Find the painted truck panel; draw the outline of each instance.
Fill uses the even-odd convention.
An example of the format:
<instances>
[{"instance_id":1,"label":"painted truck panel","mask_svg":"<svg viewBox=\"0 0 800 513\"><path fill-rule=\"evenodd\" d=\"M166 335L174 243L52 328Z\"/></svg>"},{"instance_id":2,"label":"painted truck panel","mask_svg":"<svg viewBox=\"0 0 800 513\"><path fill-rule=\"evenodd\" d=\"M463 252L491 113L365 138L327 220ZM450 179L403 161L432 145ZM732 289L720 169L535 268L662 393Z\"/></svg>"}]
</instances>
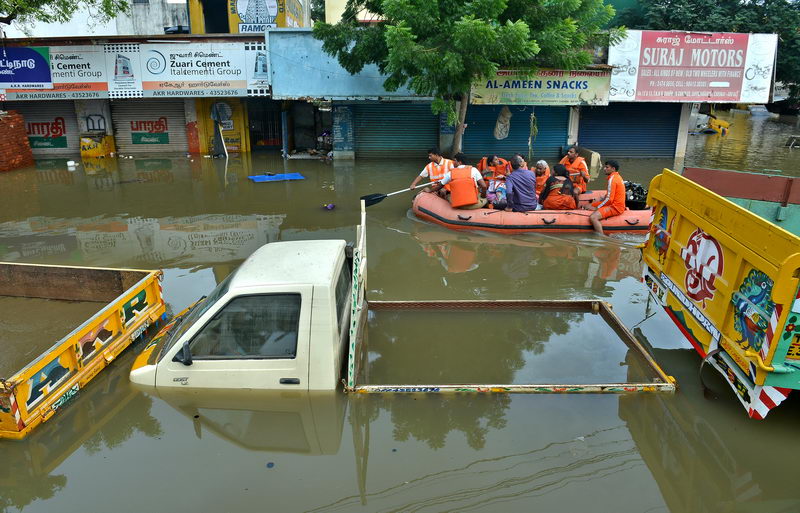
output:
<instances>
[{"instance_id":1,"label":"painted truck panel","mask_svg":"<svg viewBox=\"0 0 800 513\"><path fill-rule=\"evenodd\" d=\"M49 419L150 326L160 320L166 308L161 295L161 272L5 263L0 263L0 295L68 300L109 302L101 310L8 379L0 379L0 438L23 438L39 424Z\"/></svg>"},{"instance_id":2,"label":"painted truck panel","mask_svg":"<svg viewBox=\"0 0 800 513\"><path fill-rule=\"evenodd\" d=\"M800 238L688 179L667 170L651 181L648 199L654 213L648 238L642 250L646 266L645 281L652 294L703 358L725 376L752 418L762 418L786 397L791 389L800 388L800 355L799 324Z\"/></svg>"}]
</instances>

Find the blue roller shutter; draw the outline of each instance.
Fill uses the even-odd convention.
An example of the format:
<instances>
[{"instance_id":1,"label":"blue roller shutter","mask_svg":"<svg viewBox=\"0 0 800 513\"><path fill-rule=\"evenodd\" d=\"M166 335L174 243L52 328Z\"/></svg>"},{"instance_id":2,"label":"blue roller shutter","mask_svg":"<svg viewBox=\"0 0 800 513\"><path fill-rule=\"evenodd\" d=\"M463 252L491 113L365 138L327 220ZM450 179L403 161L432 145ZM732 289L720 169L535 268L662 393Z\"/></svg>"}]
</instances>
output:
<instances>
[{"instance_id":1,"label":"blue roller shutter","mask_svg":"<svg viewBox=\"0 0 800 513\"><path fill-rule=\"evenodd\" d=\"M613 103L604 107L580 107L579 145L598 152L605 158L670 158L674 155L680 121L681 104L673 103Z\"/></svg>"},{"instance_id":2,"label":"blue roller shutter","mask_svg":"<svg viewBox=\"0 0 800 513\"><path fill-rule=\"evenodd\" d=\"M438 117L431 112L430 104L386 103L377 104L357 104L352 106L354 114L354 124L355 152L357 158L370 157L411 157L424 158L428 150L438 146L439 132Z\"/></svg>"},{"instance_id":3,"label":"blue roller shutter","mask_svg":"<svg viewBox=\"0 0 800 513\"><path fill-rule=\"evenodd\" d=\"M506 139L496 140L493 134L497 118L503 106L470 105L467 112L466 122L467 126L462 145L464 153L470 157L475 158L491 154L497 154L505 158L517 152L527 156L530 130L530 116L533 111L537 119L538 134L534 142L534 154L536 158L552 159L560 155L561 147L566 145L568 136L569 107L529 106L508 106L512 114L509 135Z\"/></svg>"}]
</instances>

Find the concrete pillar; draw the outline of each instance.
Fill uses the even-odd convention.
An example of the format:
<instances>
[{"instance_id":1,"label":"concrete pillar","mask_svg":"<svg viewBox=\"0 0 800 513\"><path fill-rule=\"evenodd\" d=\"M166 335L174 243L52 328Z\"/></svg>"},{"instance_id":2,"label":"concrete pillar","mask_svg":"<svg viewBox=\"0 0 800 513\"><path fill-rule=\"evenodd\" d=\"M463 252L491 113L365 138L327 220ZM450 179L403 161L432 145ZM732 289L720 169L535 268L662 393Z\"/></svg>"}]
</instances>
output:
<instances>
[{"instance_id":1,"label":"concrete pillar","mask_svg":"<svg viewBox=\"0 0 800 513\"><path fill-rule=\"evenodd\" d=\"M338 105L334 104L332 108L333 140L333 148L334 160L339 160L346 159L351 160L355 158L354 147L354 136L353 111L351 107L347 105Z\"/></svg>"},{"instance_id":2,"label":"concrete pillar","mask_svg":"<svg viewBox=\"0 0 800 513\"><path fill-rule=\"evenodd\" d=\"M186 126L186 133L188 144L188 153L199 153L207 151L206 135L204 129L201 134L201 127L198 122L198 103L202 100L193 98L184 98L184 106Z\"/></svg>"},{"instance_id":3,"label":"concrete pillar","mask_svg":"<svg viewBox=\"0 0 800 513\"><path fill-rule=\"evenodd\" d=\"M575 145L579 143L578 138L580 119L580 106L571 106L570 109L568 124L568 146Z\"/></svg>"},{"instance_id":4,"label":"concrete pillar","mask_svg":"<svg viewBox=\"0 0 800 513\"><path fill-rule=\"evenodd\" d=\"M691 103L684 103L683 102L678 130L673 170L678 173L682 172L684 165L687 144L689 132L689 128L691 113Z\"/></svg>"},{"instance_id":5,"label":"concrete pillar","mask_svg":"<svg viewBox=\"0 0 800 513\"><path fill-rule=\"evenodd\" d=\"M110 101L105 99L98 100L75 100L75 105L76 115L80 133L93 132L101 132L107 135L114 134L111 124Z\"/></svg>"}]
</instances>

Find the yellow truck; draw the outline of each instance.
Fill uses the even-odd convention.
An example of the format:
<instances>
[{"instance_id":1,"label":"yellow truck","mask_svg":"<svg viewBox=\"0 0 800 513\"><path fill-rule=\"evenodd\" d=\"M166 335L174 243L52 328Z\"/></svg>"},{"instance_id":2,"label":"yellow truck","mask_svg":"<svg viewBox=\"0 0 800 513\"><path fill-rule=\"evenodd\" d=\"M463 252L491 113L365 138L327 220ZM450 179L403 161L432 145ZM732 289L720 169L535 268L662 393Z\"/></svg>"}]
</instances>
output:
<instances>
[{"instance_id":1,"label":"yellow truck","mask_svg":"<svg viewBox=\"0 0 800 513\"><path fill-rule=\"evenodd\" d=\"M152 325L157 325L165 314L165 306L161 292L162 271L148 271L9 263L0 263L0 338L3 342L4 356L0 362L0 379L0 438L22 439L37 426L51 418L92 379ZM64 324L64 312L82 312L90 317L82 323L80 319L55 336L50 328L60 320Z\"/></svg>"},{"instance_id":2,"label":"yellow truck","mask_svg":"<svg viewBox=\"0 0 800 513\"><path fill-rule=\"evenodd\" d=\"M653 207L653 218L643 254L646 266L644 279L649 291L704 360L724 376L751 418L762 419L792 391L800 388L800 238L797 231L797 209L800 204L800 180L788 177L726 171L687 168L682 176L667 170L652 180L647 203Z\"/></svg>"}]
</instances>

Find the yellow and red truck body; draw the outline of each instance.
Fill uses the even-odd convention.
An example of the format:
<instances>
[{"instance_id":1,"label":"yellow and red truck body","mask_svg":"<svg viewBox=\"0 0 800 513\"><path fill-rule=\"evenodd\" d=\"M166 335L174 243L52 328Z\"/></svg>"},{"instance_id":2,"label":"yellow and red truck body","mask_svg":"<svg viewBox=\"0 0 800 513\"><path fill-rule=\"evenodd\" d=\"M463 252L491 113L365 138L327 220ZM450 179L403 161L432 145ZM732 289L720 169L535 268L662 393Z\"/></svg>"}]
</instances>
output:
<instances>
[{"instance_id":1,"label":"yellow and red truck body","mask_svg":"<svg viewBox=\"0 0 800 513\"><path fill-rule=\"evenodd\" d=\"M653 207L653 218L643 254L646 266L644 279L652 295L664 308L686 338L703 358L726 378L751 417L760 419L784 400L791 390L800 389L800 237L684 176L666 170L651 181L647 204ZM705 177L709 187L719 186L730 190L730 180L764 181L771 177L725 171L727 180L709 170L709 174L700 172L698 176ZM775 202L774 208L788 207Z\"/></svg>"},{"instance_id":2,"label":"yellow and red truck body","mask_svg":"<svg viewBox=\"0 0 800 513\"><path fill-rule=\"evenodd\" d=\"M6 379L0 379L0 438L22 439L37 426L55 414L90 381L150 326L159 322L166 311L161 291L162 271L148 271L6 263L0 263L0 296L28 297L72 301L90 301L107 303L102 309L25 366ZM42 320L46 322L47 312L41 312Z\"/></svg>"}]
</instances>

